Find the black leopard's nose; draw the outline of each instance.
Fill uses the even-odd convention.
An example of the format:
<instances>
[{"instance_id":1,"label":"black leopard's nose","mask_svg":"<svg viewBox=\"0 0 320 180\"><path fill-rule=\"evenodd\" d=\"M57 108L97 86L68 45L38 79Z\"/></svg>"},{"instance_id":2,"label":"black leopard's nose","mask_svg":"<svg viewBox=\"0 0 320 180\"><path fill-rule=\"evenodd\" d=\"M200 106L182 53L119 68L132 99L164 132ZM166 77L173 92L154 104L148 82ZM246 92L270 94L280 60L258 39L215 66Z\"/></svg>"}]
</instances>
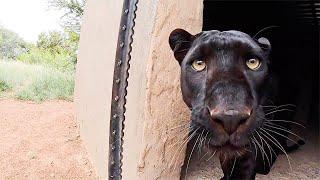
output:
<instances>
[{"instance_id":1,"label":"black leopard's nose","mask_svg":"<svg viewBox=\"0 0 320 180\"><path fill-rule=\"evenodd\" d=\"M210 113L212 120L219 124L221 124L227 133L230 134L234 133L238 128L241 124L243 124L249 119L251 112L252 111L244 110L237 110L233 109L223 110L219 110L213 109L215 110L211 110Z\"/></svg>"}]
</instances>

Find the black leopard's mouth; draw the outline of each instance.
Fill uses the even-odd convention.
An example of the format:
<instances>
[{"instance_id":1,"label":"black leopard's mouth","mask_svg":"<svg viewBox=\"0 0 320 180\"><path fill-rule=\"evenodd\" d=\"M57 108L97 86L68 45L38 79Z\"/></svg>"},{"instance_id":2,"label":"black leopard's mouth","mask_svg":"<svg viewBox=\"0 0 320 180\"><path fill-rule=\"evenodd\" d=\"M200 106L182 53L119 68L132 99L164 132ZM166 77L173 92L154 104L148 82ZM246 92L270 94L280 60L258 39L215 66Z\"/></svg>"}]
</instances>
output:
<instances>
[{"instance_id":1,"label":"black leopard's mouth","mask_svg":"<svg viewBox=\"0 0 320 180\"><path fill-rule=\"evenodd\" d=\"M197 133L208 139L208 144L212 147L219 149L237 150L245 148L250 145L250 141L252 133L261 126L263 122L261 118L257 118L260 110L258 108L253 110L252 116L248 119L246 124L240 125L238 129L231 133L227 132L224 127L220 124L215 122L205 113L201 110L198 111L194 110L192 114L191 120L191 125L194 129L198 129Z\"/></svg>"},{"instance_id":2,"label":"black leopard's mouth","mask_svg":"<svg viewBox=\"0 0 320 180\"><path fill-rule=\"evenodd\" d=\"M208 116L200 110L192 113L192 117L191 126L194 131L197 130L195 138L200 137L199 139L203 139L205 145L208 151L212 151L217 153L227 155L231 157L239 157L244 155L252 151L252 133L260 127L264 123L260 119L261 113L259 108L253 110L251 119L248 120L248 124L246 126L231 134L230 134L217 124L213 125L209 123L212 122Z\"/></svg>"},{"instance_id":3,"label":"black leopard's mouth","mask_svg":"<svg viewBox=\"0 0 320 180\"><path fill-rule=\"evenodd\" d=\"M248 152L249 150L249 146L251 145L247 144L242 146L236 146L232 144L229 141L225 143L225 144L217 146L218 145L214 145L210 143L209 144L209 148L221 153L231 154L235 154L234 153L240 156L241 155L245 153L243 152Z\"/></svg>"}]
</instances>

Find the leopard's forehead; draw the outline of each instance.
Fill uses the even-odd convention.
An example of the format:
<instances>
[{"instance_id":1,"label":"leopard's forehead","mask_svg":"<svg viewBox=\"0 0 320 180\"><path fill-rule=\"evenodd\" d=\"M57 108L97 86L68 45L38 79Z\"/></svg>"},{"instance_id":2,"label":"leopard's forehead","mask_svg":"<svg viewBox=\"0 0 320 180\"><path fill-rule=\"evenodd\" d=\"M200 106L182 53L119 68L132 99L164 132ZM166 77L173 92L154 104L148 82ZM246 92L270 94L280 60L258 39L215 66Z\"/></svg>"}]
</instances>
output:
<instances>
[{"instance_id":1,"label":"leopard's forehead","mask_svg":"<svg viewBox=\"0 0 320 180\"><path fill-rule=\"evenodd\" d=\"M198 34L192 46L195 47L206 45L215 46L215 47L232 45L237 44L242 44L247 46L251 46L253 48L259 48L258 44L247 34L243 32L234 30L224 31L212 30L210 31L203 31L202 33Z\"/></svg>"},{"instance_id":2,"label":"leopard's forehead","mask_svg":"<svg viewBox=\"0 0 320 180\"><path fill-rule=\"evenodd\" d=\"M254 54L263 59L263 51L256 41L247 34L240 31L231 30L225 31L212 30L210 31L204 31L196 35L194 40L186 56L185 57L186 61L191 58L200 57L204 57L208 55L212 56L213 55L224 55L231 56L232 52L243 53Z\"/></svg>"}]
</instances>

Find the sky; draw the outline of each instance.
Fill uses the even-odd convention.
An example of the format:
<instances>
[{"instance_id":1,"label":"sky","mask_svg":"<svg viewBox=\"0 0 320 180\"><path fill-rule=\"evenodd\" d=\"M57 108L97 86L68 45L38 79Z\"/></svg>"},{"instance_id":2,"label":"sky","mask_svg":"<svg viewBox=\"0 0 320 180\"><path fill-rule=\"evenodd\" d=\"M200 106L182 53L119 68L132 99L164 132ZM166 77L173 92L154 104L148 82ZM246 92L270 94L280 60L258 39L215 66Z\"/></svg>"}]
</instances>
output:
<instances>
[{"instance_id":1,"label":"sky","mask_svg":"<svg viewBox=\"0 0 320 180\"><path fill-rule=\"evenodd\" d=\"M52 30L63 30L60 26L60 17L62 16L62 12L52 8L49 10L48 4L48 0L0 0L0 25L17 33L25 40L31 42L36 42L38 35L42 32L46 32Z\"/></svg>"}]
</instances>

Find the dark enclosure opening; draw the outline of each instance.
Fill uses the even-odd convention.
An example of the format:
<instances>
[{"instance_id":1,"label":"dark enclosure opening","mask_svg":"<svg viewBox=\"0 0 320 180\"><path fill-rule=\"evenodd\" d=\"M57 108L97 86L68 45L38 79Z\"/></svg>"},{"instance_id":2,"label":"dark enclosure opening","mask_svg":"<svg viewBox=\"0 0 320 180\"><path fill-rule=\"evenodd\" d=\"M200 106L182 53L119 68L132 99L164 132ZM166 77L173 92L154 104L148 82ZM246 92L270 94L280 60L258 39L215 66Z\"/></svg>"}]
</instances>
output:
<instances>
[{"instance_id":1,"label":"dark enclosure opening","mask_svg":"<svg viewBox=\"0 0 320 180\"><path fill-rule=\"evenodd\" d=\"M317 173L309 171L314 167L316 172L319 168L319 159L318 155L319 149L319 32L320 10L320 3L313 1L292 2L288 1L279 2L275 1L261 2L232 2L228 1L224 2L204 1L203 30L217 30L221 31L230 30L236 30L244 32L248 34L252 37L262 29L271 26L277 26L268 28L258 34L256 38L265 37L271 42L272 49L271 56L271 71L278 76L281 98L288 103L297 105L295 112L300 122L305 123L308 134L304 136L306 139L306 145L290 155L298 168L294 168L294 173L287 171L290 168L286 162L280 163L287 160L281 157L277 160L275 167L281 166L277 170L273 170L268 176L273 178L288 177L315 179ZM216 178L221 177L221 172L218 167L218 162L207 162L205 156L194 153L186 176L190 179L199 179ZM306 160L312 159L317 165L306 165L302 159L304 155ZM185 176L187 160L182 171L183 176ZM191 155L187 153L186 160ZM190 144L187 151L190 152Z\"/></svg>"}]
</instances>

